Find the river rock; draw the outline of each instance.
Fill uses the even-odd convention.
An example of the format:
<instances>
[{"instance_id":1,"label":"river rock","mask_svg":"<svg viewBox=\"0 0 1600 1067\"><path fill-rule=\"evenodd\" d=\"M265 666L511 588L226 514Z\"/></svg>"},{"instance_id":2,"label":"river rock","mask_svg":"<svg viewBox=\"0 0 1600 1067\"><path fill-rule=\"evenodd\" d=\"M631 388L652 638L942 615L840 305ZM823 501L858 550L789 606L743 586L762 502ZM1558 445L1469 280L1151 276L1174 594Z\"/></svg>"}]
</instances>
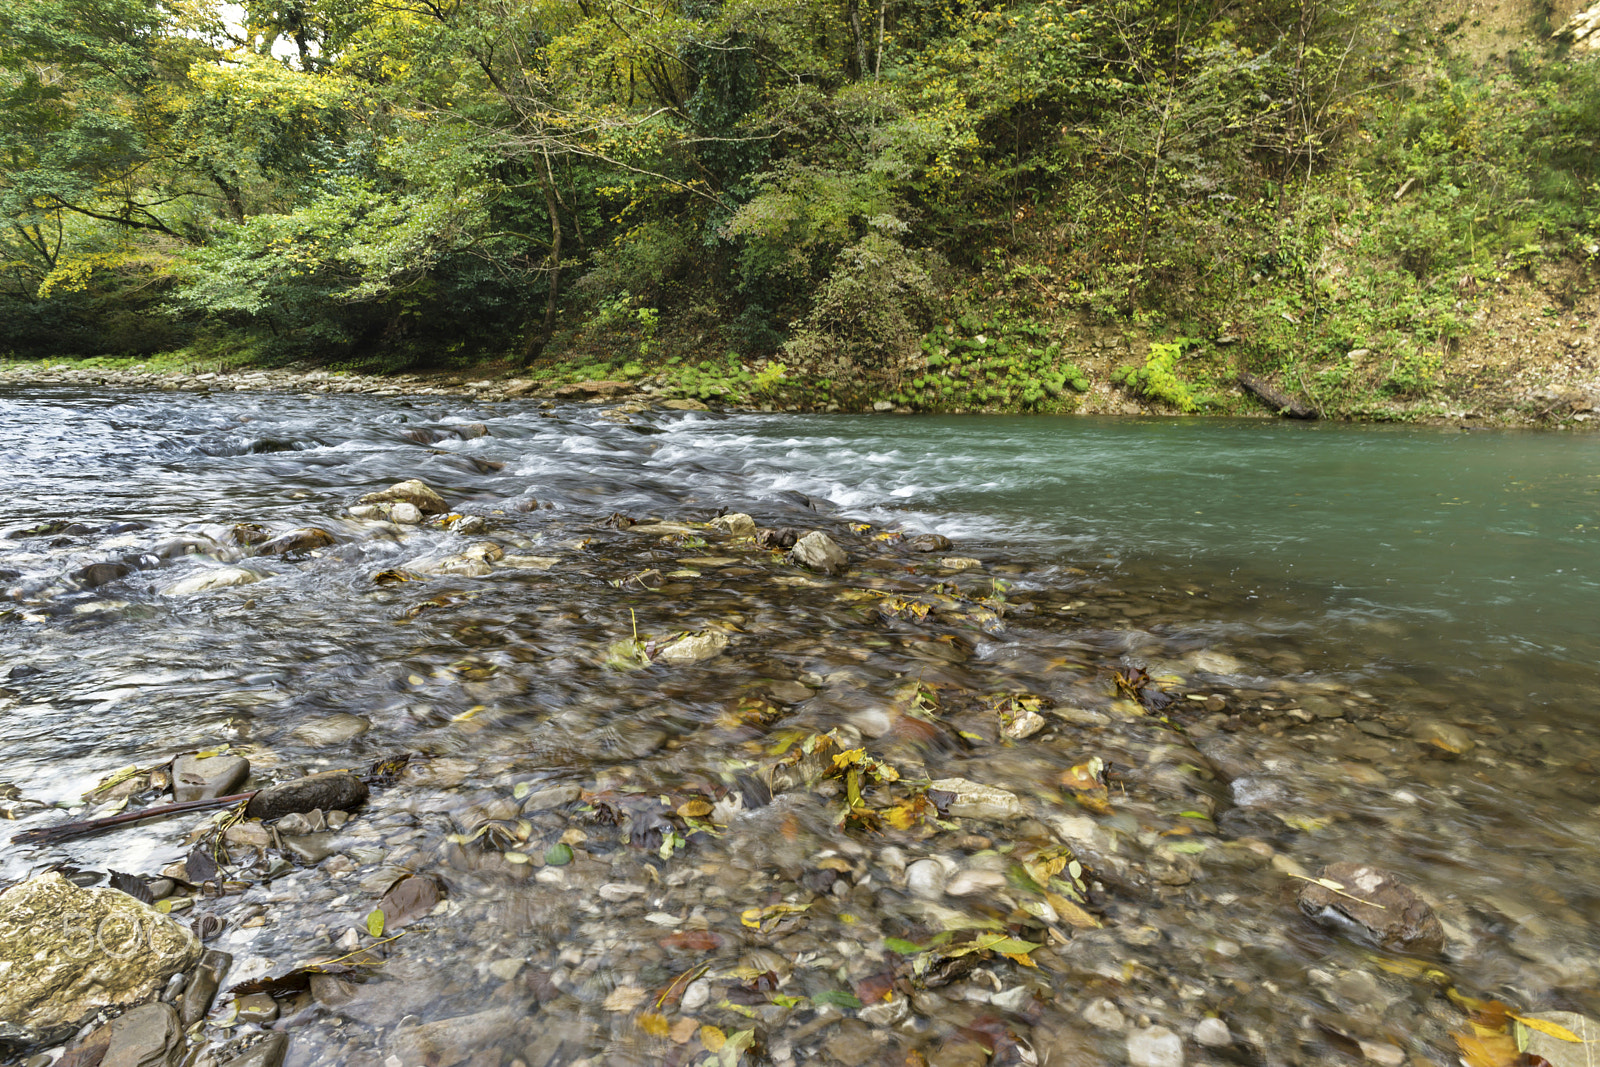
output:
<instances>
[{"instance_id":1,"label":"river rock","mask_svg":"<svg viewBox=\"0 0 1600 1067\"><path fill-rule=\"evenodd\" d=\"M790 562L831 575L837 574L848 565L848 555L823 531L812 531L796 541L789 555Z\"/></svg>"},{"instance_id":2,"label":"river rock","mask_svg":"<svg viewBox=\"0 0 1600 1067\"><path fill-rule=\"evenodd\" d=\"M80 888L55 871L15 885L0 896L0 1021L44 1035L72 1026L91 1011L110 1005L136 1003L153 997L172 975L191 967L200 956L201 944L191 931L125 893L109 888Z\"/></svg>"},{"instance_id":3,"label":"river rock","mask_svg":"<svg viewBox=\"0 0 1600 1067\"><path fill-rule=\"evenodd\" d=\"M371 727L367 719L346 713L338 713L301 725L293 731L293 736L304 743L318 747L343 743L363 734Z\"/></svg>"},{"instance_id":4,"label":"river rock","mask_svg":"<svg viewBox=\"0 0 1600 1067\"><path fill-rule=\"evenodd\" d=\"M664 401L660 406L667 410L690 411L705 411L709 410L708 406L699 400L684 398Z\"/></svg>"},{"instance_id":5,"label":"river rock","mask_svg":"<svg viewBox=\"0 0 1600 1067\"><path fill-rule=\"evenodd\" d=\"M729 639L726 634L716 631L706 631L701 633L689 634L672 641L657 652L654 660L676 666L682 666L714 657L722 652L728 645Z\"/></svg>"},{"instance_id":6,"label":"river rock","mask_svg":"<svg viewBox=\"0 0 1600 1067\"><path fill-rule=\"evenodd\" d=\"M304 527L296 529L272 539L260 545L258 552L262 555L279 555L304 553L332 545L337 541L329 531L315 527Z\"/></svg>"},{"instance_id":7,"label":"river rock","mask_svg":"<svg viewBox=\"0 0 1600 1067\"><path fill-rule=\"evenodd\" d=\"M533 813L560 808L579 799L583 793L581 787L573 782L551 786L529 794L523 802L522 809L524 813Z\"/></svg>"},{"instance_id":8,"label":"river rock","mask_svg":"<svg viewBox=\"0 0 1600 1067\"><path fill-rule=\"evenodd\" d=\"M415 505L409 502L402 501L389 506L387 517L393 522L403 525L416 525L421 523L424 517L423 512Z\"/></svg>"},{"instance_id":9,"label":"river rock","mask_svg":"<svg viewBox=\"0 0 1600 1067\"><path fill-rule=\"evenodd\" d=\"M798 539L797 531L789 527L779 528L758 528L755 536L758 544L766 548L784 550L793 548Z\"/></svg>"},{"instance_id":10,"label":"river rock","mask_svg":"<svg viewBox=\"0 0 1600 1067\"><path fill-rule=\"evenodd\" d=\"M1176 1033L1163 1027L1156 1026L1137 1030L1129 1034L1127 1040L1128 1061L1131 1067L1183 1067L1184 1057L1182 1040Z\"/></svg>"},{"instance_id":11,"label":"river rock","mask_svg":"<svg viewBox=\"0 0 1600 1067\"><path fill-rule=\"evenodd\" d=\"M587 380L560 386L553 391L553 395L560 398L587 396L609 397L633 392L637 389L631 382L619 380Z\"/></svg>"},{"instance_id":12,"label":"river rock","mask_svg":"<svg viewBox=\"0 0 1600 1067\"><path fill-rule=\"evenodd\" d=\"M439 1020L417 1026L398 1028L390 1042L391 1055L404 1065L427 1064L431 1067L453 1067L478 1053L511 1041L525 1024L523 1010L511 1007L499 1007L474 1014Z\"/></svg>"},{"instance_id":13,"label":"river rock","mask_svg":"<svg viewBox=\"0 0 1600 1067\"><path fill-rule=\"evenodd\" d=\"M420 480L410 479L395 484L384 490L367 494L360 498L359 504L375 504L404 502L414 505L424 514L442 514L448 511L448 506L440 495Z\"/></svg>"},{"instance_id":14,"label":"river rock","mask_svg":"<svg viewBox=\"0 0 1600 1067\"><path fill-rule=\"evenodd\" d=\"M123 577L132 571L133 567L124 563L100 562L85 566L73 572L70 577L85 588L97 588Z\"/></svg>"},{"instance_id":15,"label":"river rock","mask_svg":"<svg viewBox=\"0 0 1600 1067\"><path fill-rule=\"evenodd\" d=\"M191 974L182 996L180 1022L185 1029L208 1014L223 977L232 963L232 955L218 950L210 949L204 951L197 966Z\"/></svg>"},{"instance_id":16,"label":"river rock","mask_svg":"<svg viewBox=\"0 0 1600 1067\"><path fill-rule=\"evenodd\" d=\"M292 812L308 812L315 809L348 811L364 804L368 793L367 787L359 778L345 771L329 771L275 784L258 792L247 807L246 814L252 818L270 820Z\"/></svg>"},{"instance_id":17,"label":"river rock","mask_svg":"<svg viewBox=\"0 0 1600 1067\"><path fill-rule=\"evenodd\" d=\"M227 1061L221 1067L280 1067L284 1059L289 1043L289 1035L282 1031L267 1031L260 1042L241 1055Z\"/></svg>"},{"instance_id":18,"label":"river rock","mask_svg":"<svg viewBox=\"0 0 1600 1067\"><path fill-rule=\"evenodd\" d=\"M731 513L716 518L710 521L710 526L727 530L730 534L740 537L755 537L757 526L750 515L742 513Z\"/></svg>"},{"instance_id":19,"label":"river rock","mask_svg":"<svg viewBox=\"0 0 1600 1067\"><path fill-rule=\"evenodd\" d=\"M1443 754L1454 756L1462 755L1474 748L1476 744L1466 730L1453 724L1432 720L1425 720L1415 724L1411 732L1414 739L1425 745L1431 746Z\"/></svg>"},{"instance_id":20,"label":"river rock","mask_svg":"<svg viewBox=\"0 0 1600 1067\"><path fill-rule=\"evenodd\" d=\"M929 789L956 794L946 808L950 816L986 819L998 821L1016 818L1022 814L1020 800L1015 794L999 788L978 783L962 778L947 778L931 781Z\"/></svg>"},{"instance_id":21,"label":"river rock","mask_svg":"<svg viewBox=\"0 0 1600 1067\"><path fill-rule=\"evenodd\" d=\"M172 770L172 787L174 800L180 802L224 796L232 793L244 785L250 771L249 761L239 756L224 754L205 757L188 754L175 758Z\"/></svg>"},{"instance_id":22,"label":"river rock","mask_svg":"<svg viewBox=\"0 0 1600 1067\"><path fill-rule=\"evenodd\" d=\"M263 575L245 568L235 567L220 567L179 581L169 586L163 591L163 595L172 596L190 595L196 593L222 588L251 584L262 580Z\"/></svg>"},{"instance_id":23,"label":"river rock","mask_svg":"<svg viewBox=\"0 0 1600 1067\"><path fill-rule=\"evenodd\" d=\"M961 571L968 570L981 570L983 566L982 561L969 557L945 557L940 560L940 564L944 569Z\"/></svg>"},{"instance_id":24,"label":"river rock","mask_svg":"<svg viewBox=\"0 0 1600 1067\"><path fill-rule=\"evenodd\" d=\"M1206 1017L1196 1024L1193 1033L1195 1041L1202 1046L1213 1048L1225 1047L1232 1044L1233 1039L1228 1027L1221 1019L1214 1017Z\"/></svg>"},{"instance_id":25,"label":"river rock","mask_svg":"<svg viewBox=\"0 0 1600 1067\"><path fill-rule=\"evenodd\" d=\"M932 533L926 533L907 539L904 545L912 551L924 552L949 551L953 546L951 540L943 535Z\"/></svg>"},{"instance_id":26,"label":"river rock","mask_svg":"<svg viewBox=\"0 0 1600 1067\"><path fill-rule=\"evenodd\" d=\"M59 1063L64 1067L166 1067L177 1062L183 1049L183 1037L177 1013L170 1005L160 1002L136 1007L98 1028L67 1052Z\"/></svg>"},{"instance_id":27,"label":"river rock","mask_svg":"<svg viewBox=\"0 0 1600 1067\"><path fill-rule=\"evenodd\" d=\"M1389 950L1435 955L1444 949L1444 931L1432 908L1411 889L1387 871L1367 865L1345 862L1325 866L1318 877L1343 886L1339 893L1315 882L1306 882L1300 887L1298 901L1301 911L1319 924L1345 932L1354 938Z\"/></svg>"}]
</instances>

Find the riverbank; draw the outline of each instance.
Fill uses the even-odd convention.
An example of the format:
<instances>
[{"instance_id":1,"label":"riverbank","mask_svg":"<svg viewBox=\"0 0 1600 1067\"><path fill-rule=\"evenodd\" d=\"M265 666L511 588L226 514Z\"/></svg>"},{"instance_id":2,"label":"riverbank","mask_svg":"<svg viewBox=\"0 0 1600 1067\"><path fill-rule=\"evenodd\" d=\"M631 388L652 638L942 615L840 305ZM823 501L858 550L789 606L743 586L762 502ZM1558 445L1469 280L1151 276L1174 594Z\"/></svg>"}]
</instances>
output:
<instances>
[{"instance_id":1,"label":"riverbank","mask_svg":"<svg viewBox=\"0 0 1600 1067\"><path fill-rule=\"evenodd\" d=\"M322 369L264 368L163 356L147 360L98 358L0 362L0 386L55 386L223 392L283 392L390 397L452 397L490 402L523 399L608 402L623 415L642 409L929 414L1072 414L1153 417L1191 414L1273 418L1278 414L1235 382L1210 390L1205 408L1190 412L1110 381L1129 358L1135 343L1122 340L1089 342L1058 384L1046 384L1032 401L989 399L965 393L955 398L910 396L903 392L834 389L791 374L775 360L746 365L732 360L699 363L557 362L522 369L492 362L454 372L375 374ZM1575 356L1556 365L1534 356L1526 345L1521 356L1487 351L1461 372L1467 385L1455 396L1406 401L1369 399L1356 409L1328 415L1342 421L1578 429L1600 427L1600 377L1592 377L1583 342L1558 338L1556 352ZM1290 387L1298 403L1315 404Z\"/></svg>"},{"instance_id":2,"label":"riverbank","mask_svg":"<svg viewBox=\"0 0 1600 1067\"><path fill-rule=\"evenodd\" d=\"M1284 588L1220 569L1184 574L1105 559L1110 543L1048 552L949 514L930 531L799 494L747 443L756 419L712 437L702 420L635 411L624 425L577 404L530 411L446 396L416 400L339 395L264 397L107 395L4 412L7 436L48 455L0 540L10 605L0 624L6 812L18 832L159 800L168 759L196 749L249 760L250 787L343 767L368 776L370 796L343 809L223 823L197 816L72 842L10 847L0 858L0 878L22 880L48 864L128 872L229 962L214 1009L190 981L160 983L193 1037L171 1034L158 1059L303 1065L744 1063L1111 1064L1158 1067L1267 1063L1449 1064L1474 1040L1465 998L1497 999L1536 1022L1600 1017L1592 931L1598 739L1592 723L1554 706L1545 722L1505 712L1505 692L1385 667L1400 632L1373 619L1350 620L1360 646L1298 616ZM814 451L836 469L854 450L777 431L771 456ZM1320 876L1374 906L1365 910L1304 888ZM1513 1021L1480 1008L1477 1022L1511 1041ZM141 773L99 789L103 775L129 765ZM1389 868L1377 883L1337 863Z\"/></svg>"}]
</instances>

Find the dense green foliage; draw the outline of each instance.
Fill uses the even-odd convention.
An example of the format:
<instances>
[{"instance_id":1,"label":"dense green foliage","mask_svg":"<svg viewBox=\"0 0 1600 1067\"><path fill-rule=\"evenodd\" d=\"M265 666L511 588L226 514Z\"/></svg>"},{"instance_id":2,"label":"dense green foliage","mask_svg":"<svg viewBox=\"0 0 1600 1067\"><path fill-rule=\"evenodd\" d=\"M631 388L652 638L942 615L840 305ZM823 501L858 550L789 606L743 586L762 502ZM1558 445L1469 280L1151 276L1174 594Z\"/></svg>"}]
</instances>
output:
<instances>
[{"instance_id":1,"label":"dense green foliage","mask_svg":"<svg viewBox=\"0 0 1600 1067\"><path fill-rule=\"evenodd\" d=\"M1089 376L1063 359L1053 325L1074 314L1138 325L1159 336L1237 334L1243 359L1260 369L1374 348L1394 356L1381 388L1396 396L1426 391L1464 320L1458 301L1479 282L1547 255L1593 256L1600 229L1600 64L1540 43L1476 68L1450 58L1449 28L1395 0L926 0L913 4L851 0L312 0L247 2L243 27L196 0L16 0L0 13L1 348L20 354L127 354L177 348L386 367L561 355L601 364L679 355L706 369L684 392L712 396L725 351L745 360L774 356L814 380L863 383L900 403L1069 407ZM1188 411L1201 402L1182 378L1181 348L1161 342L1124 384ZM992 350L957 320L967 311L998 323ZM1352 386L1336 365L1314 372L1324 394Z\"/></svg>"}]
</instances>

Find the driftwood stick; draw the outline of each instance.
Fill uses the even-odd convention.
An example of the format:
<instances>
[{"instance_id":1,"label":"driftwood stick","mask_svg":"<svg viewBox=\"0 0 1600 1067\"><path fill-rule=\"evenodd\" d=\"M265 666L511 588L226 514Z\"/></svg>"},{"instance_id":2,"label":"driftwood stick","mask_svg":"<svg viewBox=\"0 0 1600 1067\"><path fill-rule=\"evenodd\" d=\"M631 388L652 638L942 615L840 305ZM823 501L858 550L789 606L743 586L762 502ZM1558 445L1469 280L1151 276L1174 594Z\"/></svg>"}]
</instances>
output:
<instances>
[{"instance_id":1,"label":"driftwood stick","mask_svg":"<svg viewBox=\"0 0 1600 1067\"><path fill-rule=\"evenodd\" d=\"M96 833L124 825L174 814L225 807L241 802L247 802L255 796L257 791L155 806L103 818L69 822L25 831L12 837L12 843L52 842Z\"/></svg>"},{"instance_id":2,"label":"driftwood stick","mask_svg":"<svg viewBox=\"0 0 1600 1067\"><path fill-rule=\"evenodd\" d=\"M1240 374L1237 379L1241 386L1286 417L1296 419L1315 419L1319 416L1317 410L1291 395L1252 375Z\"/></svg>"}]
</instances>

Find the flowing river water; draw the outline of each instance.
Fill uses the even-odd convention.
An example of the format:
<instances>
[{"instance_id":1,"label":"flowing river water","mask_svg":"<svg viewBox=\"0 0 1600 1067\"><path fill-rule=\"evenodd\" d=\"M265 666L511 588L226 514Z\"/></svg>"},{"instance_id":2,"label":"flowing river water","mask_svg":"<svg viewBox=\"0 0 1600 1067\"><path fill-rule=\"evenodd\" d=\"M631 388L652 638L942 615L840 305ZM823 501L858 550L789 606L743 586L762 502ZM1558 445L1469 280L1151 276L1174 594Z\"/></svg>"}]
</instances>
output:
<instances>
[{"instance_id":1,"label":"flowing river water","mask_svg":"<svg viewBox=\"0 0 1600 1067\"><path fill-rule=\"evenodd\" d=\"M208 1064L266 1025L290 1032L287 1064L500 1065L675 1063L1110 1063L1149 1062L1151 1034L1173 1032L1188 1063L1454 1063L1461 1015L1446 990L1600 1017L1600 713L1594 700L1600 648L1600 438L1208 421L726 415L354 396L100 393L38 388L1 393L0 797L16 831L58 822L109 771L224 745L251 760L255 782L412 755L340 829L223 848L223 889L178 889L182 919L214 914L234 985L358 951L354 972L279 987L272 1020L236 1015L228 993L193 1039ZM1433 904L1444 927L1444 950L1415 960L1314 926L1295 905L1304 876L1343 859L1387 867ZM58 865L155 876L187 853L203 813L56 844L0 845L0 884ZM399 526L347 514L361 494L419 478L480 527ZM708 521L724 511L838 540L851 569L828 577ZM364 926L380 896L407 873L433 878L445 900L391 941ZM273 557L239 543L236 524L328 530L335 544ZM660 645L678 631L718 635L718 655L625 663L633 635ZM949 778L1014 794L956 816ZM185 595L173 587L228 566L262 580ZM1147 708L1115 683L1138 667L1152 675ZM948 535L953 548L913 552L921 532Z\"/></svg>"}]
</instances>

